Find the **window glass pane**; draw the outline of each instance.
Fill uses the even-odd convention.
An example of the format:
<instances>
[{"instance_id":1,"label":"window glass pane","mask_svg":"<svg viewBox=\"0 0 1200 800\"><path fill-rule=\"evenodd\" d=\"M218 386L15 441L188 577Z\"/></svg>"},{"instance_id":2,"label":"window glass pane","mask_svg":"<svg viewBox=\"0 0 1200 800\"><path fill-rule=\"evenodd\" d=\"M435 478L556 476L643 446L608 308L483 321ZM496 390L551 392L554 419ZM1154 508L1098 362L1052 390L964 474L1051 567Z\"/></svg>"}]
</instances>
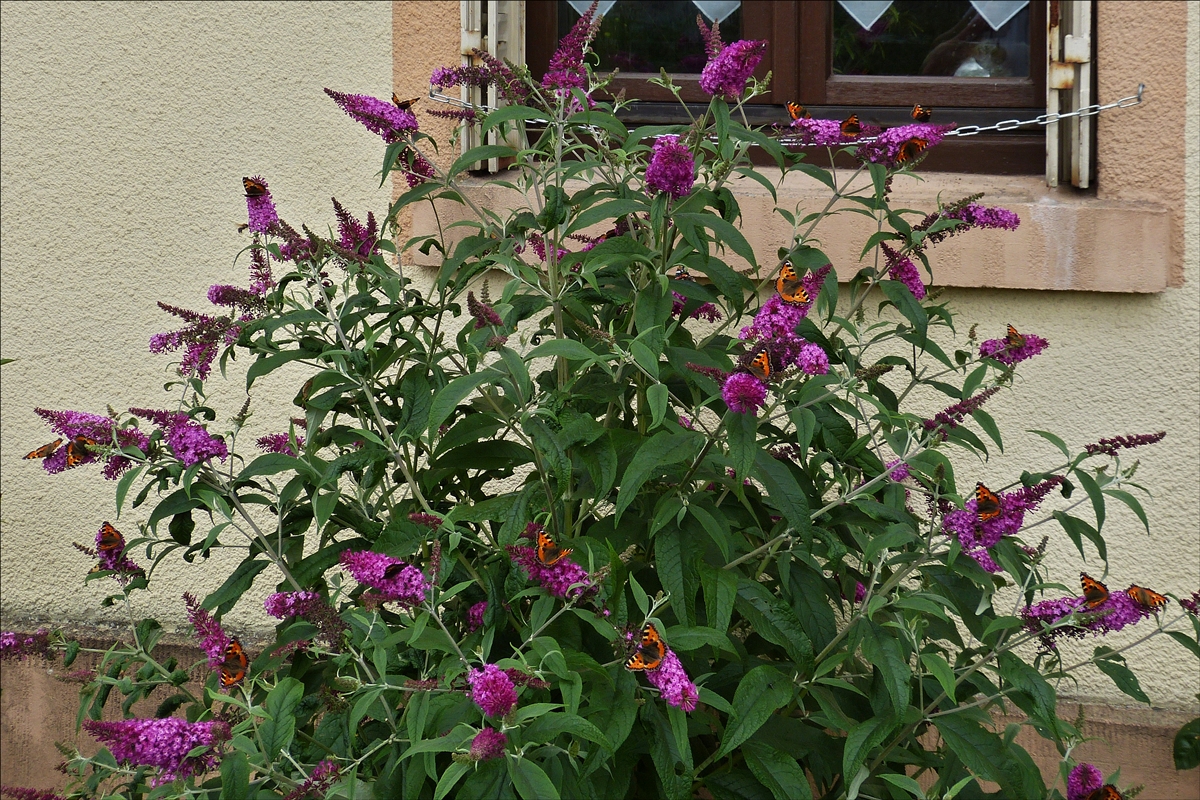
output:
<instances>
[{"instance_id":1,"label":"window glass pane","mask_svg":"<svg viewBox=\"0 0 1200 800\"><path fill-rule=\"evenodd\" d=\"M963 0L901 0L891 3L867 30L840 2L833 3L833 73L845 75L906 75L974 77L1028 77L1030 73L1030 8L1027 2L997 30L993 30L986 16L976 9L977 4ZM986 4L979 4L995 22L1002 20ZM859 18L871 19L871 15L859 12ZM858 10L851 1L851 9Z\"/></svg>"},{"instance_id":2,"label":"window glass pane","mask_svg":"<svg viewBox=\"0 0 1200 800\"><path fill-rule=\"evenodd\" d=\"M695 21L700 9L690 0L653 1L643 0L617 0L607 12L593 47L599 58L598 71L606 72L616 68L623 72L658 73L662 67L672 73L699 74L707 61L703 43ZM739 7L719 23L722 39L727 43L741 38L743 10ZM558 2L558 36L565 36L581 15L566 0Z\"/></svg>"}]
</instances>

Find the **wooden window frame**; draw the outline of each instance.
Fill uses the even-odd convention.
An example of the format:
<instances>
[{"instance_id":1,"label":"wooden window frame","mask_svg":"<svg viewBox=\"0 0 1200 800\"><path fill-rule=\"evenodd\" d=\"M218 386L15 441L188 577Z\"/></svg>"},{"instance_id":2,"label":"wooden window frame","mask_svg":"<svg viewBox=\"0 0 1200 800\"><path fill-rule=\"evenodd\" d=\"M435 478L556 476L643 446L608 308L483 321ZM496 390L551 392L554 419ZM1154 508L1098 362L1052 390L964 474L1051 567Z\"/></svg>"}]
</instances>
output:
<instances>
[{"instance_id":1,"label":"wooden window frame","mask_svg":"<svg viewBox=\"0 0 1200 800\"><path fill-rule=\"evenodd\" d=\"M794 41L797 47L771 47L754 74L760 79L772 72L771 89L746 105L752 123L786 122L785 102L796 99L818 117L842 118L856 112L863 122L891 127L912 121L908 114L914 100L935 108L935 120L985 126L1007 119L1026 119L1045 112L1046 70L1039 67L1038 54L1046 54L1046 2L1030 0L1030 77L1023 78L965 79L919 76L848 76L832 74L833 0L743 0L743 38ZM929 152L924 165L928 170L998 174L1044 174L1046 161L1044 129L1038 127L966 137L951 137ZM645 82L657 74L621 73L611 84L611 92L639 98L624 115L634 124L683 124L689 120L669 91ZM527 0L527 61L535 76L543 75L558 39L557 0ZM707 104L708 98L698 86L698 74L671 75L686 103Z\"/></svg>"}]
</instances>

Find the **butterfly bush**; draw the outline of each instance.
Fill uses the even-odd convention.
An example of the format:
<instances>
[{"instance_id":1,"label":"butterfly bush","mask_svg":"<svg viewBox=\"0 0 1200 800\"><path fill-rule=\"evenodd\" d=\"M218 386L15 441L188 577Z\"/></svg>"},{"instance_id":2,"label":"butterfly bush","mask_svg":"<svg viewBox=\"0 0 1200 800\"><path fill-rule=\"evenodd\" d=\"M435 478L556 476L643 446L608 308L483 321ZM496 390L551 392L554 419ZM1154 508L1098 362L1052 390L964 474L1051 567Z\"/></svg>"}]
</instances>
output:
<instances>
[{"instance_id":1,"label":"butterfly bush","mask_svg":"<svg viewBox=\"0 0 1200 800\"><path fill-rule=\"evenodd\" d=\"M99 612L129 626L96 669L71 669L82 646L57 632L0 633L0 659L61 654L67 679L81 683L80 719L113 756L67 755L71 796L119 790L132 800L242 793L298 799L353 791L364 796L757 797L891 797L912 781L905 765L922 764L927 796L995 792L1007 798L1056 795L1015 737L1000 738L986 720L1015 700L1032 726L1068 755L1084 735L1058 713L1056 687L1097 662L1111 675L1138 666L1133 648L1066 660L1057 644L1138 628L1192 658L1199 592L1167 605L1164 586L1061 597L1063 553L1104 557L1105 500L1117 497L1142 518L1129 450L1154 444L1163 434L1109 437L1017 463L999 491L969 493L1010 421L990 416L996 394L1024 389L1028 359L1056 357L1044 337L989 319L968 326L936 288L947 238L1017 230L1020 218L974 194L925 209L892 208L891 192L954 125L853 126L816 117L749 130L736 107L772 87L753 77L768 43L723 40L699 19L708 105L644 138L625 127L591 47L602 26L594 3L557 45L544 76L481 51L430 76L433 89L486 88L510 108L437 108L328 89L327 97L379 140L390 203L351 210L335 198L324 220L289 223L262 174L229 186L246 200L245 272L208 287L206 312L162 302L181 327L152 337L153 353L178 353L165 398L108 415L37 409L63 444L33 450L48 472L99 461L117 484L118 521L136 527L145 570L126 557L124 536L106 527L78 548L116 579ZM423 134L417 115L438 114L496 131L495 143L457 159L463 164L503 158L505 199L497 202L434 157L460 145ZM165 626L142 613L160 564L173 564L199 656L159 646ZM831 258L829 215L845 206L863 213L861 261ZM826 211L760 192L744 210L746 176L768 186L837 187ZM257 654L253 672L226 662L235 617ZM1098 770L1061 771L1070 800L1103 786ZM809 146L847 147L853 167L828 170L809 159ZM769 244L745 237L748 213L783 220ZM218 669L237 694L195 690L188 677ZM236 411L206 382L218 375L236 382ZM109 720L151 699L154 719ZM281 384L297 411L269 403ZM751 159L759 150L776 166L763 173ZM331 197L300 184L288 196ZM983 751L993 772L973 773Z\"/></svg>"}]
</instances>

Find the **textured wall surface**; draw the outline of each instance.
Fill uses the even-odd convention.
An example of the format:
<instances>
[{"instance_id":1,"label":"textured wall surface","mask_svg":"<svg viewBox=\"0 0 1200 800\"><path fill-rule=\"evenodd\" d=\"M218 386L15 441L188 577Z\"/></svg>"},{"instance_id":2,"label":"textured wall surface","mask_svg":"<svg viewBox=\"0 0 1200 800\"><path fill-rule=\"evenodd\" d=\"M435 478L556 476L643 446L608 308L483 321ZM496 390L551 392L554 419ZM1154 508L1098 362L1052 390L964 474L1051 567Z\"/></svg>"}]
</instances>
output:
<instances>
[{"instance_id":1,"label":"textured wall surface","mask_svg":"<svg viewBox=\"0 0 1200 800\"><path fill-rule=\"evenodd\" d=\"M104 518L129 533L148 513L144 507L113 517L114 483L103 480L95 466L50 476L22 454L51 439L34 406L105 413L105 406L171 408L179 393L162 391L170 358L146 351L150 335L179 327L176 319L154 307L157 300L192 309L213 310L204 293L214 283L248 284L246 255L233 261L250 237L235 230L247 218L240 178L258 173L268 178L282 218L322 231L333 223L331 195L356 215L385 212L391 186L379 187L381 141L348 117L321 91L323 87L387 97L392 87L392 9L389 4L235 3L163 4L5 3L2 7L1 261L2 355L17 360L0 368L0 489L3 493L0 608L6 629L22 618L118 621L113 609L97 609L109 587L82 583L90 563L70 542L90 542ZM168 567L142 600L169 625L184 618L179 593L188 588L203 597L245 551L186 568ZM254 389L256 404L250 434L286 430L298 381ZM219 431L244 401L243 366L233 365L230 381L210 378ZM261 610L249 602L234 610L235 625L268 623Z\"/></svg>"}]
</instances>

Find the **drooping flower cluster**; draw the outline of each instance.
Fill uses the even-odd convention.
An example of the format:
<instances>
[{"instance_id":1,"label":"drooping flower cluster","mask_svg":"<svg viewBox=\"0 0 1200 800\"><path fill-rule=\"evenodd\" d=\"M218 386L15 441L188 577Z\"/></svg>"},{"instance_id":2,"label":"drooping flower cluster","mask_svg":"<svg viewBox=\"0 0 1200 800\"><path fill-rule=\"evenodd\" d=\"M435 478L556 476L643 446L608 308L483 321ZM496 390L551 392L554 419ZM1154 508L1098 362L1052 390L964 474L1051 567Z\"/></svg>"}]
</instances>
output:
<instances>
[{"instance_id":1,"label":"drooping flower cluster","mask_svg":"<svg viewBox=\"0 0 1200 800\"><path fill-rule=\"evenodd\" d=\"M691 319L703 319L710 322L719 321L723 316L720 310L711 302L703 302L687 317ZM678 292L672 291L672 305L671 316L676 317L682 315L686 307L688 298Z\"/></svg>"},{"instance_id":2,"label":"drooping flower cluster","mask_svg":"<svg viewBox=\"0 0 1200 800\"><path fill-rule=\"evenodd\" d=\"M1130 449L1156 443L1166 437L1166 431L1150 434L1137 434L1129 436L1118 436L1110 438L1102 438L1097 443L1085 445L1085 451L1090 455L1096 455L1100 454L1114 456L1120 449Z\"/></svg>"},{"instance_id":3,"label":"drooping flower cluster","mask_svg":"<svg viewBox=\"0 0 1200 800\"><path fill-rule=\"evenodd\" d=\"M340 776L340 766L333 760L323 760L314 767L308 778L282 799L285 800L300 800L311 797L325 797L328 791Z\"/></svg>"},{"instance_id":4,"label":"drooping flower cluster","mask_svg":"<svg viewBox=\"0 0 1200 800\"><path fill-rule=\"evenodd\" d=\"M129 765L157 768L161 772L149 782L153 786L202 774L217 767L220 757L215 748L229 737L229 727L224 721L197 722L191 723L179 718L168 717L155 719L129 719L113 722L85 720L82 725L88 732L109 750L117 761ZM187 755L195 748L208 748L207 752L192 756Z\"/></svg>"},{"instance_id":5,"label":"drooping flower cluster","mask_svg":"<svg viewBox=\"0 0 1200 800\"><path fill-rule=\"evenodd\" d=\"M422 512L413 512L408 515L408 519L415 524L434 529L439 528L444 522L443 518L436 515Z\"/></svg>"},{"instance_id":6,"label":"drooping flower cluster","mask_svg":"<svg viewBox=\"0 0 1200 800\"><path fill-rule=\"evenodd\" d=\"M213 458L218 458L223 461L228 457L228 448L223 438L209 433L204 427L197 423L185 412L170 412L139 408L130 408L130 414L152 421L164 431L164 439L174 454L185 466L189 467Z\"/></svg>"},{"instance_id":7,"label":"drooping flower cluster","mask_svg":"<svg viewBox=\"0 0 1200 800\"><path fill-rule=\"evenodd\" d=\"M1036 334L1021 334L1021 343L1017 345L1010 343L1007 338L1002 338L987 340L980 344L979 352L981 357L992 358L1006 365L1012 365L1036 356L1048 347L1049 342Z\"/></svg>"},{"instance_id":8,"label":"drooping flower cluster","mask_svg":"<svg viewBox=\"0 0 1200 800\"><path fill-rule=\"evenodd\" d=\"M419 127L417 119L411 111L400 108L390 101L382 100L366 95L342 93L326 88L323 90L349 116L362 124L370 131L380 136L389 144L405 139Z\"/></svg>"},{"instance_id":9,"label":"drooping flower cluster","mask_svg":"<svg viewBox=\"0 0 1200 800\"><path fill-rule=\"evenodd\" d=\"M320 629L322 638L332 647L336 647L340 641L342 632L347 627L327 600L316 591L298 591L294 592L279 592L268 596L264 602L264 608L268 614L278 619L300 618L312 623Z\"/></svg>"},{"instance_id":10,"label":"drooping flower cluster","mask_svg":"<svg viewBox=\"0 0 1200 800\"><path fill-rule=\"evenodd\" d=\"M1103 785L1103 775L1098 768L1089 763L1080 763L1069 772L1067 791L1067 800L1083 800Z\"/></svg>"},{"instance_id":11,"label":"drooping flower cluster","mask_svg":"<svg viewBox=\"0 0 1200 800\"><path fill-rule=\"evenodd\" d=\"M4 786L0 786L0 797L12 798L14 800L66 800L66 798L59 794L50 790L40 790L22 787Z\"/></svg>"},{"instance_id":12,"label":"drooping flower cluster","mask_svg":"<svg viewBox=\"0 0 1200 800\"><path fill-rule=\"evenodd\" d=\"M0 661L25 660L31 655L38 655L46 659L49 654L49 631L43 628L37 630L31 635L23 635L10 631L0 631Z\"/></svg>"},{"instance_id":13,"label":"drooping flower cluster","mask_svg":"<svg viewBox=\"0 0 1200 800\"><path fill-rule=\"evenodd\" d=\"M1014 230L1019 226L1020 220L1017 214L1005 208L983 206L974 201L983 195L972 195L942 208L928 215L914 227L914 231L928 231L939 219L956 220L962 223L927 233L919 245L920 250L936 244L956 234L975 228L989 228L1007 230Z\"/></svg>"},{"instance_id":14,"label":"drooping flower cluster","mask_svg":"<svg viewBox=\"0 0 1200 800\"><path fill-rule=\"evenodd\" d=\"M1126 591L1111 591L1102 603L1089 607L1084 596L1044 600L1024 608L1021 613L1026 629L1039 635L1044 650L1052 649L1059 638L1082 638L1089 633L1098 636L1117 631L1153 615L1153 609L1138 602ZM1076 622L1047 630L1044 626L1055 625L1074 614L1080 615Z\"/></svg>"},{"instance_id":15,"label":"drooping flower cluster","mask_svg":"<svg viewBox=\"0 0 1200 800\"><path fill-rule=\"evenodd\" d=\"M416 567L396 558L380 553L368 551L348 551L341 555L340 562L358 582L368 585L380 593L379 598L382 602L396 601L408 605L415 605L424 601L430 585L428 578Z\"/></svg>"},{"instance_id":16,"label":"drooping flower cluster","mask_svg":"<svg viewBox=\"0 0 1200 800\"><path fill-rule=\"evenodd\" d=\"M523 568L531 581L541 586L557 597L575 599L596 591L596 587L592 586L588 572L568 556L561 558L551 565L543 564L538 557L536 549L532 547L516 545L508 545L506 549L514 563ZM524 534L527 538L536 538L544 529L539 523L529 523Z\"/></svg>"},{"instance_id":17,"label":"drooping flower cluster","mask_svg":"<svg viewBox=\"0 0 1200 800\"><path fill-rule=\"evenodd\" d=\"M471 687L471 699L486 715L494 717L503 717L515 708L518 699L515 687L507 672L494 664L486 664L482 670L472 669L468 675L468 682Z\"/></svg>"},{"instance_id":18,"label":"drooping flower cluster","mask_svg":"<svg viewBox=\"0 0 1200 800\"><path fill-rule=\"evenodd\" d=\"M1200 616L1200 590L1192 593L1191 598L1180 598L1179 603L1186 611L1194 616Z\"/></svg>"},{"instance_id":19,"label":"drooping flower cluster","mask_svg":"<svg viewBox=\"0 0 1200 800\"><path fill-rule=\"evenodd\" d=\"M695 179L695 165L691 151L679 141L679 137L674 134L658 137L653 147L652 155L646 169L645 176L647 192L652 195L664 191L674 199L682 198L691 192Z\"/></svg>"},{"instance_id":20,"label":"drooping flower cluster","mask_svg":"<svg viewBox=\"0 0 1200 800\"><path fill-rule=\"evenodd\" d=\"M900 282L906 286L917 300L925 299L927 293L918 268L911 259L883 243L881 247L884 253L886 266L885 270L887 277Z\"/></svg>"},{"instance_id":21,"label":"drooping flower cluster","mask_svg":"<svg viewBox=\"0 0 1200 800\"><path fill-rule=\"evenodd\" d=\"M495 86L507 105L525 105L529 95L529 89L502 60L485 51L475 48L470 51L473 58L482 62L477 65L461 65L453 67L439 67L431 74L430 83L434 88L443 89L459 86L482 87ZM446 111L431 110L427 112L436 116L473 121L476 116L474 108Z\"/></svg>"},{"instance_id":22,"label":"drooping flower cluster","mask_svg":"<svg viewBox=\"0 0 1200 800\"><path fill-rule=\"evenodd\" d=\"M481 329L488 326L503 327L504 323L502 318L488 303L478 300L472 292L468 292L468 312L475 321L475 329Z\"/></svg>"},{"instance_id":23,"label":"drooping flower cluster","mask_svg":"<svg viewBox=\"0 0 1200 800\"><path fill-rule=\"evenodd\" d=\"M277 453L294 457L298 455L298 450L303 448L305 440L303 436L295 435L293 448L293 435L286 433L276 433L262 436L256 440L257 447L266 453Z\"/></svg>"},{"instance_id":24,"label":"drooping flower cluster","mask_svg":"<svg viewBox=\"0 0 1200 800\"><path fill-rule=\"evenodd\" d=\"M1002 537L1016 534L1022 528L1025 512L1035 510L1048 493L1063 482L1061 477L1054 476L1043 482L1008 493L998 493L1000 514L986 520L980 520L977 501L973 498L967 501L964 509L949 511L943 519L943 533L957 539L965 553L978 562L983 569L991 573L1000 572L1000 567L991 556L989 549L997 544Z\"/></svg>"},{"instance_id":25,"label":"drooping flower cluster","mask_svg":"<svg viewBox=\"0 0 1200 800\"><path fill-rule=\"evenodd\" d=\"M890 470L889 479L895 482L900 482L909 477L909 468L907 463L900 459L889 461L886 465L886 469Z\"/></svg>"},{"instance_id":26,"label":"drooping flower cluster","mask_svg":"<svg viewBox=\"0 0 1200 800\"><path fill-rule=\"evenodd\" d=\"M802 144L817 146L833 146L853 144L862 139L876 136L882 131L878 127L866 124L860 124L860 133L854 134L844 133L842 121L834 119L801 118L793 121L790 126L799 136Z\"/></svg>"},{"instance_id":27,"label":"drooping flower cluster","mask_svg":"<svg viewBox=\"0 0 1200 800\"><path fill-rule=\"evenodd\" d=\"M482 627L488 604L486 600L474 604L468 609L467 618L467 627L469 632L473 632Z\"/></svg>"},{"instance_id":28,"label":"drooping flower cluster","mask_svg":"<svg viewBox=\"0 0 1200 800\"><path fill-rule=\"evenodd\" d=\"M219 621L210 615L208 611L202 608L194 596L190 593L184 593L182 597L187 608L187 617L195 630L200 647L206 654L211 669L219 669L224 660L226 649L232 639L224 631Z\"/></svg>"},{"instance_id":29,"label":"drooping flower cluster","mask_svg":"<svg viewBox=\"0 0 1200 800\"><path fill-rule=\"evenodd\" d=\"M102 457L106 463L103 473L106 478L115 479L133 464L130 459L111 446L115 438L117 447L136 447L144 452L149 446L149 437L135 427L123 428L117 426L115 420L110 417L70 410L56 411L35 407L35 412L47 422L54 432L68 439L68 444L61 447L43 460L43 469L52 474L57 474L72 466L77 466L95 461L98 457ZM100 456L78 437L94 442L96 446L111 448ZM69 465L71 452L77 460Z\"/></svg>"},{"instance_id":30,"label":"drooping flower cluster","mask_svg":"<svg viewBox=\"0 0 1200 800\"><path fill-rule=\"evenodd\" d=\"M983 403L998 391L999 387L991 387L967 399L954 404L938 413L931 419L923 420L923 426L926 431L938 431L944 440L948 431L956 428L961 421L983 405Z\"/></svg>"},{"instance_id":31,"label":"drooping flower cluster","mask_svg":"<svg viewBox=\"0 0 1200 800\"><path fill-rule=\"evenodd\" d=\"M645 671L646 679L659 690L662 697L668 704L689 712L695 709L698 701L698 689L688 676L675 653L668 647L661 663L657 668Z\"/></svg>"},{"instance_id":32,"label":"drooping flower cluster","mask_svg":"<svg viewBox=\"0 0 1200 800\"><path fill-rule=\"evenodd\" d=\"M260 174L243 180L245 184L252 184L255 188L246 192L246 198L248 217L248 228L251 233L265 233L280 221L267 181Z\"/></svg>"},{"instance_id":33,"label":"drooping flower cluster","mask_svg":"<svg viewBox=\"0 0 1200 800\"><path fill-rule=\"evenodd\" d=\"M708 61L702 71L699 83L702 90L712 96L718 96L728 100L737 100L745 89L747 82L766 53L768 42L761 40L740 40L722 48L719 53ZM701 25L702 34L706 32Z\"/></svg>"},{"instance_id":34,"label":"drooping flower cluster","mask_svg":"<svg viewBox=\"0 0 1200 800\"><path fill-rule=\"evenodd\" d=\"M484 728L473 738L469 753L469 757L474 761L483 761L498 758L504 755L507 743L507 737L503 732L490 728Z\"/></svg>"},{"instance_id":35,"label":"drooping flower cluster","mask_svg":"<svg viewBox=\"0 0 1200 800\"><path fill-rule=\"evenodd\" d=\"M553 90L560 99L569 95L572 89L586 89L586 74L584 70L584 57L601 24L602 18L594 16L599 2L594 1L584 14L576 22L568 34L560 40L557 48L552 55L541 84L544 89Z\"/></svg>"},{"instance_id":36,"label":"drooping flower cluster","mask_svg":"<svg viewBox=\"0 0 1200 800\"><path fill-rule=\"evenodd\" d=\"M885 129L863 141L856 151L856 157L865 162L882 164L890 168L902 162L907 144L916 140L921 143L919 149L923 151L940 143L947 132L956 126L950 125L936 125L925 123L915 123Z\"/></svg>"},{"instance_id":37,"label":"drooping flower cluster","mask_svg":"<svg viewBox=\"0 0 1200 800\"><path fill-rule=\"evenodd\" d=\"M131 575L144 574L144 569L126 557L124 538L116 531L117 542L113 543L110 539L115 529L106 521L98 530L95 539L98 557L98 565L101 570L107 570L119 573L118 578Z\"/></svg>"},{"instance_id":38,"label":"drooping flower cluster","mask_svg":"<svg viewBox=\"0 0 1200 800\"><path fill-rule=\"evenodd\" d=\"M379 252L377 245L379 231L373 212L368 212L366 225L360 222L341 206L335 198L331 198L338 223L338 232L339 238L336 245L343 259L363 262Z\"/></svg>"},{"instance_id":39,"label":"drooping flower cluster","mask_svg":"<svg viewBox=\"0 0 1200 800\"><path fill-rule=\"evenodd\" d=\"M738 371L729 375L722 387L722 398L731 411L742 413L756 414L757 410L765 405L767 389L764 383L753 375L747 372Z\"/></svg>"}]
</instances>

